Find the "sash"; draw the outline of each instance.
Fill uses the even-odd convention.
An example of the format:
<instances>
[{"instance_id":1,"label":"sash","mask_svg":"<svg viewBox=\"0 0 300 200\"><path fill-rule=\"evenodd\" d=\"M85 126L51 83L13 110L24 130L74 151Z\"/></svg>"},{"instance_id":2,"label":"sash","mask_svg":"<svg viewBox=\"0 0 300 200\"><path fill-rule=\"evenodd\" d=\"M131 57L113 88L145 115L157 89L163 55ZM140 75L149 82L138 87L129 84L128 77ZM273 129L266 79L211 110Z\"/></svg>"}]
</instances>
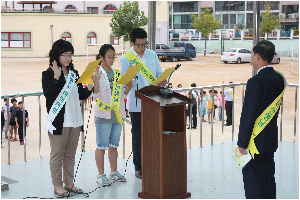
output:
<instances>
[{"instance_id":1,"label":"sash","mask_svg":"<svg viewBox=\"0 0 300 200\"><path fill-rule=\"evenodd\" d=\"M50 110L48 114L47 112L46 124L45 127L47 132L49 132L52 134L53 134L53 130L57 130L56 129L52 124L52 123L66 102L70 95L70 93L74 85L76 85L75 83L75 79L76 73L71 70L69 70L69 74L67 78L67 80L63 88L52 105Z\"/></svg>"},{"instance_id":2,"label":"sash","mask_svg":"<svg viewBox=\"0 0 300 200\"><path fill-rule=\"evenodd\" d=\"M229 89L229 90L231 94L232 100L233 98L233 89Z\"/></svg>"},{"instance_id":3,"label":"sash","mask_svg":"<svg viewBox=\"0 0 300 200\"><path fill-rule=\"evenodd\" d=\"M115 71L114 76L114 81L112 95L112 105L110 105L104 102L98 98L96 100L96 106L102 111L114 110L117 118L118 123L123 124L123 122L119 109L120 109L121 93L121 84L116 84L121 78L122 76L121 71L113 70Z\"/></svg>"},{"instance_id":4,"label":"sash","mask_svg":"<svg viewBox=\"0 0 300 200\"><path fill-rule=\"evenodd\" d=\"M259 153L255 144L254 139L266 126L272 119L279 108L281 104L283 97L284 91L285 93L286 85L287 85L286 80L282 73L279 72L279 71L275 71L278 73L283 77L284 81L284 88L280 95L268 106L260 116L256 119L251 137L247 148L254 159L254 155Z\"/></svg>"},{"instance_id":5,"label":"sash","mask_svg":"<svg viewBox=\"0 0 300 200\"><path fill-rule=\"evenodd\" d=\"M156 79L155 75L151 72L152 71L148 69L145 64L130 51L129 51L123 56L127 58L132 66L141 65L142 65L142 67L140 71L139 71L145 78L147 80L151 83Z\"/></svg>"}]
</instances>

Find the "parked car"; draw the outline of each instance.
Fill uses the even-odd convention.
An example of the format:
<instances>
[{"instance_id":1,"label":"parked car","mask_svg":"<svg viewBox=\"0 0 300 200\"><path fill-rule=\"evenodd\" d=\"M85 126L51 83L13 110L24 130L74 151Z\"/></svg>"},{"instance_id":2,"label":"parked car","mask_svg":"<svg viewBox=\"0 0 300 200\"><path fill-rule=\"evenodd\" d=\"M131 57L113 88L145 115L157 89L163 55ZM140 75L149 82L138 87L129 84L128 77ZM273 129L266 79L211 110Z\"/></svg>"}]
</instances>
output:
<instances>
[{"instance_id":1,"label":"parked car","mask_svg":"<svg viewBox=\"0 0 300 200\"><path fill-rule=\"evenodd\" d=\"M160 61L164 62L167 60L174 62L175 62L177 58L178 62L181 59L185 59L189 61L196 57L196 52L195 48L192 44L188 43L180 42L175 42L174 44L174 48L172 49L169 48L169 49L156 50L157 55Z\"/></svg>"},{"instance_id":2,"label":"parked car","mask_svg":"<svg viewBox=\"0 0 300 200\"><path fill-rule=\"evenodd\" d=\"M274 63L279 64L280 62L280 57L275 51L275 54L271 63Z\"/></svg>"},{"instance_id":3,"label":"parked car","mask_svg":"<svg viewBox=\"0 0 300 200\"><path fill-rule=\"evenodd\" d=\"M171 48L166 45L161 43L157 43L156 46L155 50L156 52L163 51L167 49L169 49Z\"/></svg>"},{"instance_id":4,"label":"parked car","mask_svg":"<svg viewBox=\"0 0 300 200\"><path fill-rule=\"evenodd\" d=\"M235 62L239 64L242 62L251 62L251 52L249 50L242 48L231 48L231 49L224 51L221 55L221 61L225 62L223 63L231 62Z\"/></svg>"}]
</instances>

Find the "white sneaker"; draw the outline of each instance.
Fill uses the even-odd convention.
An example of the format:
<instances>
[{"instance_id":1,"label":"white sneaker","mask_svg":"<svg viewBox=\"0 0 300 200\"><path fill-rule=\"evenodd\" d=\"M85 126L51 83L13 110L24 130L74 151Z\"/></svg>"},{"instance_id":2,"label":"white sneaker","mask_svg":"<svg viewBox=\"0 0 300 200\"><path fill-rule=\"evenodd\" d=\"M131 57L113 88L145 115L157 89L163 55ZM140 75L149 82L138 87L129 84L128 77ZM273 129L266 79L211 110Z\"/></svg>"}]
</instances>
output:
<instances>
[{"instance_id":1,"label":"white sneaker","mask_svg":"<svg viewBox=\"0 0 300 200\"><path fill-rule=\"evenodd\" d=\"M126 178L117 171L116 172L110 173L109 178L113 180L122 182L126 182Z\"/></svg>"},{"instance_id":2,"label":"white sneaker","mask_svg":"<svg viewBox=\"0 0 300 200\"><path fill-rule=\"evenodd\" d=\"M106 174L102 174L104 175L98 175L97 178L96 182L97 182L103 186L110 186L111 184L111 183L107 177L106 178Z\"/></svg>"}]
</instances>

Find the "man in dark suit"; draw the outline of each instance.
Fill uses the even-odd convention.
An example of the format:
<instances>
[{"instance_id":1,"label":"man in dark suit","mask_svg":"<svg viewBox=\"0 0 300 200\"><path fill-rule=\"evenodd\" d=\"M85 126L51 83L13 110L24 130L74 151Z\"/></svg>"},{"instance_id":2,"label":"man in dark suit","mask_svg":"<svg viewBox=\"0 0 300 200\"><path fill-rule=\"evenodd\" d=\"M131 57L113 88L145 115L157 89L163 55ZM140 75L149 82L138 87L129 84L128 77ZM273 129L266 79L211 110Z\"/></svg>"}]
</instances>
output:
<instances>
[{"instance_id":1,"label":"man in dark suit","mask_svg":"<svg viewBox=\"0 0 300 200\"><path fill-rule=\"evenodd\" d=\"M264 40L257 43L253 48L251 55L253 66L258 70L256 75L249 79L247 83L245 98L242 110L238 139L238 143L239 149L242 154L248 154L244 149L248 147L255 121L263 112L282 92L284 88L284 78L274 70L271 64L275 51L275 47L273 43L269 41ZM277 149L278 145L278 133L277 120L279 109L274 116L262 131L254 138L254 142L258 150L259 154L255 154L254 158L244 167L242 171L246 198L256 199L257 198L276 198L275 166L274 157L274 153Z\"/></svg>"}]
</instances>

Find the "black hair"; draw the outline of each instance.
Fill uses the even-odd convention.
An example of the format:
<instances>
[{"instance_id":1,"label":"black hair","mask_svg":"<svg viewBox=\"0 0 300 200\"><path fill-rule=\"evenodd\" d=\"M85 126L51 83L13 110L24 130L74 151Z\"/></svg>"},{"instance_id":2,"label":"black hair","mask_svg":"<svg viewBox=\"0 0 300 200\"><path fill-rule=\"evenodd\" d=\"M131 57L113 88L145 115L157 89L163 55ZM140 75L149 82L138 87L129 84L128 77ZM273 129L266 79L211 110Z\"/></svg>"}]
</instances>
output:
<instances>
[{"instance_id":1,"label":"black hair","mask_svg":"<svg viewBox=\"0 0 300 200\"><path fill-rule=\"evenodd\" d=\"M262 59L263 60L269 63L271 63L272 60L275 54L275 45L271 42L266 40L262 40L258 42L253 48L254 55L257 54L259 54Z\"/></svg>"},{"instance_id":2,"label":"black hair","mask_svg":"<svg viewBox=\"0 0 300 200\"><path fill-rule=\"evenodd\" d=\"M214 93L218 93L218 91L216 90L214 90Z\"/></svg>"},{"instance_id":3,"label":"black hair","mask_svg":"<svg viewBox=\"0 0 300 200\"><path fill-rule=\"evenodd\" d=\"M196 87L196 85L197 84L193 83L192 82L191 87Z\"/></svg>"},{"instance_id":4,"label":"black hair","mask_svg":"<svg viewBox=\"0 0 300 200\"><path fill-rule=\"evenodd\" d=\"M209 93L212 93L212 90L209 90Z\"/></svg>"},{"instance_id":5,"label":"black hair","mask_svg":"<svg viewBox=\"0 0 300 200\"><path fill-rule=\"evenodd\" d=\"M16 102L18 101L14 98L12 98L11 101L11 103Z\"/></svg>"},{"instance_id":6,"label":"black hair","mask_svg":"<svg viewBox=\"0 0 300 200\"><path fill-rule=\"evenodd\" d=\"M143 39L147 38L147 33L144 29L140 28L135 28L131 31L130 36L130 41L134 43L136 42L136 39Z\"/></svg>"},{"instance_id":7,"label":"black hair","mask_svg":"<svg viewBox=\"0 0 300 200\"><path fill-rule=\"evenodd\" d=\"M22 104L22 102L21 100L18 104L18 105Z\"/></svg>"},{"instance_id":8,"label":"black hair","mask_svg":"<svg viewBox=\"0 0 300 200\"><path fill-rule=\"evenodd\" d=\"M182 84L178 84L177 88L178 87L183 85Z\"/></svg>"},{"instance_id":9,"label":"black hair","mask_svg":"<svg viewBox=\"0 0 300 200\"><path fill-rule=\"evenodd\" d=\"M206 94L206 91L203 91L203 94Z\"/></svg>"},{"instance_id":10,"label":"black hair","mask_svg":"<svg viewBox=\"0 0 300 200\"><path fill-rule=\"evenodd\" d=\"M112 45L108 44L104 44L104 46L103 44L99 50L99 54L97 55L96 56L96 60L100 59L100 56L105 57L105 56L107 52L107 51L111 50L115 51L114 47ZM100 66L102 61L99 63Z\"/></svg>"},{"instance_id":11,"label":"black hair","mask_svg":"<svg viewBox=\"0 0 300 200\"><path fill-rule=\"evenodd\" d=\"M6 97L4 100L4 103L7 99Z\"/></svg>"},{"instance_id":12,"label":"black hair","mask_svg":"<svg viewBox=\"0 0 300 200\"><path fill-rule=\"evenodd\" d=\"M48 65L52 66L52 62L56 61L58 67L62 67L60 63L59 62L59 57L65 52L71 51L73 55L74 53L74 49L71 43L65 40L61 39L59 39L53 43L52 48L49 53L49 60L50 64ZM68 67L66 68L69 69L74 70L74 65L73 67L72 59Z\"/></svg>"}]
</instances>

